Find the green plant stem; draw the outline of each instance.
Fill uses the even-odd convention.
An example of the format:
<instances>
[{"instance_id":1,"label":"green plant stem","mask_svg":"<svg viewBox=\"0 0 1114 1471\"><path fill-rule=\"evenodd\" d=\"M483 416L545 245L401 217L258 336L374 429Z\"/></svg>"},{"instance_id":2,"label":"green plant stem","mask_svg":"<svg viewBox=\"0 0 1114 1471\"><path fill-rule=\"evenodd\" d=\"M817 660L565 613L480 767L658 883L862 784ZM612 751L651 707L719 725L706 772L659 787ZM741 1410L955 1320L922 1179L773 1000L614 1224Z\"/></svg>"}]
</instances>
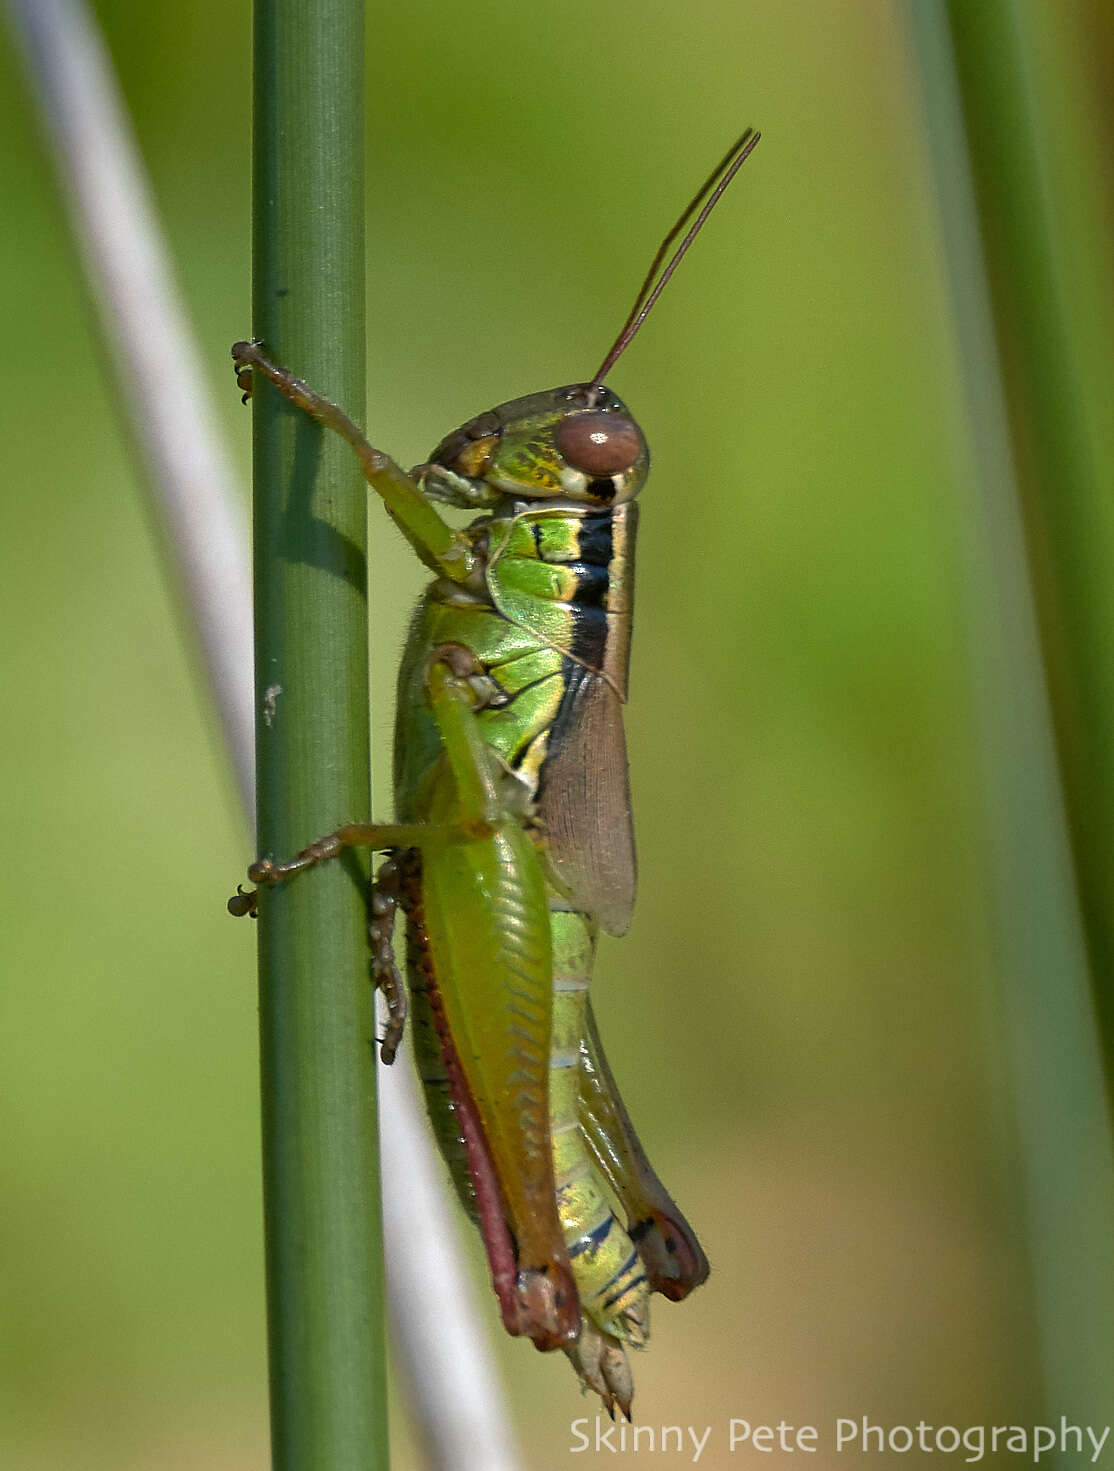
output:
<instances>
[{"instance_id":1,"label":"green plant stem","mask_svg":"<svg viewBox=\"0 0 1114 1471\"><path fill-rule=\"evenodd\" d=\"M1047 1412L1082 1425L1104 1419L1114 1365L1114 1303L1108 1264L1114 1221L1114 1163L1086 945L1061 783L1018 482L1029 448L1008 408L1008 356L1020 348L1005 340L993 310L986 243L981 233L975 183L985 169L971 166L986 141L966 124L947 5L916 0L910 7L923 80L954 318L967 435L969 499L963 507L968 601L976 704L981 731L991 865L999 922L1000 1008L1025 1188L1025 1226ZM1016 82L1002 80L1017 56L983 57L984 77L995 77L998 102ZM1008 11L1001 0L982 0L966 14ZM989 253L997 272L1010 271L1016 252L1003 259Z\"/></svg>"},{"instance_id":2,"label":"green plant stem","mask_svg":"<svg viewBox=\"0 0 1114 1471\"><path fill-rule=\"evenodd\" d=\"M334 863L261 896L259 933L266 1252L274 1465L284 1471L361 1471L387 1465L382 1263L377 1172L372 995L367 972L363 864ZM256 703L260 853L286 856L343 820L370 813L365 570L366 495L349 450L259 384L255 401ZM361 418L365 398L363 0L255 0L254 330L275 357Z\"/></svg>"}]
</instances>

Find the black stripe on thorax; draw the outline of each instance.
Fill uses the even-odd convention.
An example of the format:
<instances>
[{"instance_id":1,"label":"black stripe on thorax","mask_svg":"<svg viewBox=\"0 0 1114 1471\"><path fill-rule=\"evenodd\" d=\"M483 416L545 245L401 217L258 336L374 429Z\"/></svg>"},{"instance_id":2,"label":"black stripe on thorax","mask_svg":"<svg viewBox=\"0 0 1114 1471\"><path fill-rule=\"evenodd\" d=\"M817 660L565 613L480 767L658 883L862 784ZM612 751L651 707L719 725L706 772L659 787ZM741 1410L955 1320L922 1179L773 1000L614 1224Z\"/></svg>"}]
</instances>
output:
<instances>
[{"instance_id":1,"label":"black stripe on thorax","mask_svg":"<svg viewBox=\"0 0 1114 1471\"><path fill-rule=\"evenodd\" d=\"M576 589L571 599L573 626L572 654L595 670L601 668L608 636L608 622L603 606L609 590L611 561L614 553L612 511L607 511L580 517L576 522L575 550L571 547L562 554L539 551L541 559L567 566L576 578Z\"/></svg>"},{"instance_id":2,"label":"black stripe on thorax","mask_svg":"<svg viewBox=\"0 0 1114 1471\"><path fill-rule=\"evenodd\" d=\"M576 577L576 590L572 600L577 607L597 608L602 605L610 586L609 567L579 561L567 564Z\"/></svg>"},{"instance_id":3,"label":"black stripe on thorax","mask_svg":"<svg viewBox=\"0 0 1114 1471\"><path fill-rule=\"evenodd\" d=\"M608 511L584 516L564 515L557 518L564 533L572 533L569 542L559 546L546 544L547 521L542 520L533 521L531 530L538 558L550 564L587 564L599 568L605 568L610 564L613 553L613 512Z\"/></svg>"},{"instance_id":4,"label":"black stripe on thorax","mask_svg":"<svg viewBox=\"0 0 1114 1471\"><path fill-rule=\"evenodd\" d=\"M578 540L579 562L605 568L610 564L613 548L612 523L612 513L610 511L597 515L586 516L581 519Z\"/></svg>"},{"instance_id":5,"label":"black stripe on thorax","mask_svg":"<svg viewBox=\"0 0 1114 1471\"><path fill-rule=\"evenodd\" d=\"M533 518L528 522L534 553L540 562L567 569L573 576L573 585L567 596L571 626L568 650L575 659L597 672L603 669L611 628L607 602L612 583L613 562L618 550L614 535L614 511L608 509L583 515L565 511L554 516Z\"/></svg>"}]
</instances>

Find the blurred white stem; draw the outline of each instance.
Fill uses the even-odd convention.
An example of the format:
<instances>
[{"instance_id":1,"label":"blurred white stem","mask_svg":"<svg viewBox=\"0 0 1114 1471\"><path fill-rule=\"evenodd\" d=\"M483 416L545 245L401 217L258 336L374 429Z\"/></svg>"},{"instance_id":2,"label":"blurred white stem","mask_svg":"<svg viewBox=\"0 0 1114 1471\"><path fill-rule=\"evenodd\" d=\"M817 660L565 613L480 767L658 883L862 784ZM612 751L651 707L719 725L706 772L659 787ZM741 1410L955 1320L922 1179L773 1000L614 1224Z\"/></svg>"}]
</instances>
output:
<instances>
[{"instance_id":1,"label":"blurred white stem","mask_svg":"<svg viewBox=\"0 0 1114 1471\"><path fill-rule=\"evenodd\" d=\"M7 0L49 141L104 337L119 377L119 402L143 460L146 484L166 532L168 559L180 581L191 634L196 636L247 813L254 811L254 748L252 672L252 608L247 529L194 342L142 165L103 43L82 0ZM434 1156L411 1076L399 1067L381 1089L381 1126L384 1180L384 1226L395 1350L407 1380L417 1437L426 1447L432 1467L466 1471L513 1471L519 1463L509 1432L509 1419L453 1227L442 1165Z\"/></svg>"},{"instance_id":2,"label":"blurred white stem","mask_svg":"<svg viewBox=\"0 0 1114 1471\"><path fill-rule=\"evenodd\" d=\"M168 561L179 578L244 802L250 812L254 805L254 739L251 692L252 612L246 520L217 430L199 355L180 298L144 172L102 42L84 6L76 0L8 0L56 165L105 341L113 361L126 414L169 545Z\"/></svg>"},{"instance_id":3,"label":"blurred white stem","mask_svg":"<svg viewBox=\"0 0 1114 1471\"><path fill-rule=\"evenodd\" d=\"M456 1237L455 1222L461 1212L446 1187L446 1168L430 1146L410 1057L403 1057L380 1075L380 1143L383 1173L388 1295L394 1353L409 1385L421 1387L414 1400L414 1433L426 1450L430 1466L455 1471L514 1471L521 1463L510 1428L511 1422Z\"/></svg>"}]
</instances>

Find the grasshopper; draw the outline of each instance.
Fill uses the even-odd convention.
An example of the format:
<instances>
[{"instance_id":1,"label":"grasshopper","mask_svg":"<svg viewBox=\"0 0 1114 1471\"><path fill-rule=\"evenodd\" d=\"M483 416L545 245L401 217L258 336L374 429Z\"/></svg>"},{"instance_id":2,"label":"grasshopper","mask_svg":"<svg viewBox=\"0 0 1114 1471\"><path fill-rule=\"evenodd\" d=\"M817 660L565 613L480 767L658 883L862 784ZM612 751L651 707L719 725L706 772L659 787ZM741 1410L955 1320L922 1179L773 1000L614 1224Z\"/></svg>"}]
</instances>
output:
<instances>
[{"instance_id":1,"label":"grasshopper","mask_svg":"<svg viewBox=\"0 0 1114 1471\"><path fill-rule=\"evenodd\" d=\"M623 328L591 380L518 398L472 418L408 474L369 442L343 411L269 359L260 343L237 342L231 351L245 399L259 374L317 423L340 434L358 454L363 474L434 579L417 607L400 670L395 745L395 824L347 823L285 862L263 857L248 869L252 882L273 885L357 845L387 853L373 882L369 930L372 975L388 1002L382 1061L393 1061L408 1009L391 942L397 910L405 914L411 1027L431 1120L462 1205L481 1229L503 1324L544 1350L563 1348L582 1382L629 1418L634 1385L625 1349L648 1340L650 1292L678 1301L706 1279L709 1265L692 1230L653 1171L626 1112L599 1039L588 992L599 930L619 937L629 926L635 893L635 857L622 709L627 697L638 495L650 470L647 442L628 408L602 381L640 327L704 221L760 137L749 128L720 162L662 243ZM453 529L436 513L437 502L479 513L464 530ZM228 907L236 914L255 913L256 894L241 891ZM664 268L668 248L695 213L695 220Z\"/></svg>"}]
</instances>

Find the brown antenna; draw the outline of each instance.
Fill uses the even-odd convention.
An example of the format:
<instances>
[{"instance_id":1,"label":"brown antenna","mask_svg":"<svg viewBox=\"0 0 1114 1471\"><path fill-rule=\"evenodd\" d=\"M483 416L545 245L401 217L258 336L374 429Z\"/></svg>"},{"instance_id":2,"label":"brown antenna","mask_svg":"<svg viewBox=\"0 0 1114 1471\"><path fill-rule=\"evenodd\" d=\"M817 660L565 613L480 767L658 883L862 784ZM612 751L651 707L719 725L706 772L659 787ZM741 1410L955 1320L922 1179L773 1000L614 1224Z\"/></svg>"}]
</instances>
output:
<instances>
[{"instance_id":1,"label":"brown antenna","mask_svg":"<svg viewBox=\"0 0 1114 1471\"><path fill-rule=\"evenodd\" d=\"M637 333L672 275L716 204L760 139L761 134L748 127L734 143L695 195L660 245L622 329L589 384L590 389L598 387ZM665 267L658 273L669 246L702 203L706 201L688 232Z\"/></svg>"}]
</instances>

